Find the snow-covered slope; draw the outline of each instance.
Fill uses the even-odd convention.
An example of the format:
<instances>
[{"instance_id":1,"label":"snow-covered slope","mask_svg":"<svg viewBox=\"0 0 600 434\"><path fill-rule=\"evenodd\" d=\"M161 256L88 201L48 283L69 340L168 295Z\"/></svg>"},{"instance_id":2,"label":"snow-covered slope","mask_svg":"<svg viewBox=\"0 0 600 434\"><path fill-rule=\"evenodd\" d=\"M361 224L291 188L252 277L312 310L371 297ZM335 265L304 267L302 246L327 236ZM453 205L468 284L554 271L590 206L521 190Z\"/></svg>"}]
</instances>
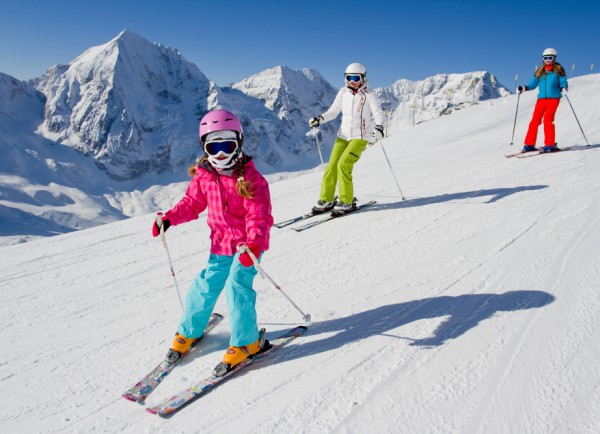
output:
<instances>
[{"instance_id":1,"label":"snow-covered slope","mask_svg":"<svg viewBox=\"0 0 600 434\"><path fill-rule=\"evenodd\" d=\"M0 429L4 432L69 432L354 433L377 432L412 433L600 433L600 294L600 177L600 74L571 79L569 96L592 147L525 159L507 159L517 96L480 104L391 135L382 142L407 200L402 200L379 144L367 150L355 170L357 197L379 201L374 207L301 233L273 229L271 250L265 254L262 266L313 320L306 335L263 364L259 364L166 420L148 414L139 406L120 398L120 394L165 355L181 313L164 249L150 234L151 214L30 243L0 248L0 383ZM207 259L209 231L204 218L169 230L167 236L180 288L185 291ZM220 359L228 341L226 304L220 299L216 309L225 315L225 323L206 339L204 348L172 373L148 401L154 403L206 375ZM275 219L280 221L306 211L317 198L322 167L289 178L284 174L270 176ZM302 318L266 280L256 279L259 317L271 337ZM569 106L564 100L557 113L558 143L563 146L585 144ZM523 138L536 97L530 91L521 96L515 143ZM164 198L174 204L178 196Z\"/></svg>"}]
</instances>

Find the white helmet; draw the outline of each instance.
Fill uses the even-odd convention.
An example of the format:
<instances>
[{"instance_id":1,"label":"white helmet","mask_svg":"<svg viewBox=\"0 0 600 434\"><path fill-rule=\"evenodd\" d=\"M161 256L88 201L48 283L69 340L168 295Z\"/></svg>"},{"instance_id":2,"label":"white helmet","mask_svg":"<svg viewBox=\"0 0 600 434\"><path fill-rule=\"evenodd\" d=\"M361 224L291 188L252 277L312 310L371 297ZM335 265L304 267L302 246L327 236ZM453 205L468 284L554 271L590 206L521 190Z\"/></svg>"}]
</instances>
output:
<instances>
[{"instance_id":1,"label":"white helmet","mask_svg":"<svg viewBox=\"0 0 600 434\"><path fill-rule=\"evenodd\" d=\"M552 56L556 57L557 56L557 52L556 49L552 48L546 48L543 52L542 56Z\"/></svg>"},{"instance_id":2,"label":"white helmet","mask_svg":"<svg viewBox=\"0 0 600 434\"><path fill-rule=\"evenodd\" d=\"M361 74L365 76L366 76L366 70L365 66L359 63L351 63L346 67L345 74Z\"/></svg>"},{"instance_id":3,"label":"white helmet","mask_svg":"<svg viewBox=\"0 0 600 434\"><path fill-rule=\"evenodd\" d=\"M365 82L366 78L366 70L365 66L359 63L351 63L346 67L344 75L347 84L350 81L357 81L355 80L349 80L347 76L360 75L360 82L362 86Z\"/></svg>"}]
</instances>

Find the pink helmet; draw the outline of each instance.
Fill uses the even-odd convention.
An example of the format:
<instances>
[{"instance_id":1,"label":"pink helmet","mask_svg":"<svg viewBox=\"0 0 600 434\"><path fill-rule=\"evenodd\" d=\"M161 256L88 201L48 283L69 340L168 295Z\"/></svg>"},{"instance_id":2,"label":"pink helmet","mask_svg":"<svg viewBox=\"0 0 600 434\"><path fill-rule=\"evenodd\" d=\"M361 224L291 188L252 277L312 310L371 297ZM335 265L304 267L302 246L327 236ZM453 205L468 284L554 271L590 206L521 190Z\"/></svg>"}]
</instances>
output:
<instances>
[{"instance_id":1,"label":"pink helmet","mask_svg":"<svg viewBox=\"0 0 600 434\"><path fill-rule=\"evenodd\" d=\"M203 144L208 133L224 130L230 130L235 131L238 136L239 144L241 147L243 140L243 130L239 119L232 113L226 110L214 110L209 112L200 120L199 131L200 142Z\"/></svg>"}]
</instances>

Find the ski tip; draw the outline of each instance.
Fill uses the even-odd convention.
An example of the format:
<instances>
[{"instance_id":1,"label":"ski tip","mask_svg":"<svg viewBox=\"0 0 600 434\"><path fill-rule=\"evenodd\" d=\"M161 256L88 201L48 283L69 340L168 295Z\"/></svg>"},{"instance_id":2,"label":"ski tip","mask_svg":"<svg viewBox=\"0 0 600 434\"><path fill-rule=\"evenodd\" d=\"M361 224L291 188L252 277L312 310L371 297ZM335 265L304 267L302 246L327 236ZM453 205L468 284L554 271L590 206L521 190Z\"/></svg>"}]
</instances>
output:
<instances>
[{"instance_id":1,"label":"ski tip","mask_svg":"<svg viewBox=\"0 0 600 434\"><path fill-rule=\"evenodd\" d=\"M289 330L288 334L298 336L303 334L304 333L308 330L308 327L303 325L299 325Z\"/></svg>"},{"instance_id":2,"label":"ski tip","mask_svg":"<svg viewBox=\"0 0 600 434\"><path fill-rule=\"evenodd\" d=\"M158 414L157 411L152 408L147 408L146 411L147 412L151 414L155 414L154 415Z\"/></svg>"},{"instance_id":3,"label":"ski tip","mask_svg":"<svg viewBox=\"0 0 600 434\"><path fill-rule=\"evenodd\" d=\"M122 394L121 397L127 400L132 402L136 402L137 400L131 396L125 393L126 394Z\"/></svg>"},{"instance_id":4,"label":"ski tip","mask_svg":"<svg viewBox=\"0 0 600 434\"><path fill-rule=\"evenodd\" d=\"M146 404L145 401L147 395L142 395L140 397L126 393L120 396L129 401L134 402L135 402L143 406Z\"/></svg>"},{"instance_id":5,"label":"ski tip","mask_svg":"<svg viewBox=\"0 0 600 434\"><path fill-rule=\"evenodd\" d=\"M223 315L222 315L218 313L214 312L211 314L222 319L223 317L224 319Z\"/></svg>"}]
</instances>

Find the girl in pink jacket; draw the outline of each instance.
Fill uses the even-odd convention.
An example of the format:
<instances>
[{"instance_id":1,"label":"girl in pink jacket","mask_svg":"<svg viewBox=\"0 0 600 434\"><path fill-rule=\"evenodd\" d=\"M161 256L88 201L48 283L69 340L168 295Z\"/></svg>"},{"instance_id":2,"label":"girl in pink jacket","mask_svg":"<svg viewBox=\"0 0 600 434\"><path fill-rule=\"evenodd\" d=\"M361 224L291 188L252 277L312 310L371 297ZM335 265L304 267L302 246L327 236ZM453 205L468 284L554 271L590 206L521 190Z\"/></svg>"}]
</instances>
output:
<instances>
[{"instance_id":1,"label":"girl in pink jacket","mask_svg":"<svg viewBox=\"0 0 600 434\"><path fill-rule=\"evenodd\" d=\"M199 131L200 143L205 155L190 170L192 179L183 198L170 210L154 223L152 232L155 237L170 227L197 219L200 213L208 208L208 224L211 229L211 247L208 263L192 284L187 294L185 310L166 360L171 363L180 358L203 333L220 293L224 287L230 316L231 340L222 363L216 369L221 374L232 368L248 357L257 353L268 344L259 334L255 309L256 295L252 285L257 272L248 253L237 253L237 246L244 243L258 259L269 247L270 228L273 224L268 183L257 170L251 158L242 152L243 134L241 123L235 115L225 110L216 110L208 113L201 119Z\"/></svg>"}]
</instances>

